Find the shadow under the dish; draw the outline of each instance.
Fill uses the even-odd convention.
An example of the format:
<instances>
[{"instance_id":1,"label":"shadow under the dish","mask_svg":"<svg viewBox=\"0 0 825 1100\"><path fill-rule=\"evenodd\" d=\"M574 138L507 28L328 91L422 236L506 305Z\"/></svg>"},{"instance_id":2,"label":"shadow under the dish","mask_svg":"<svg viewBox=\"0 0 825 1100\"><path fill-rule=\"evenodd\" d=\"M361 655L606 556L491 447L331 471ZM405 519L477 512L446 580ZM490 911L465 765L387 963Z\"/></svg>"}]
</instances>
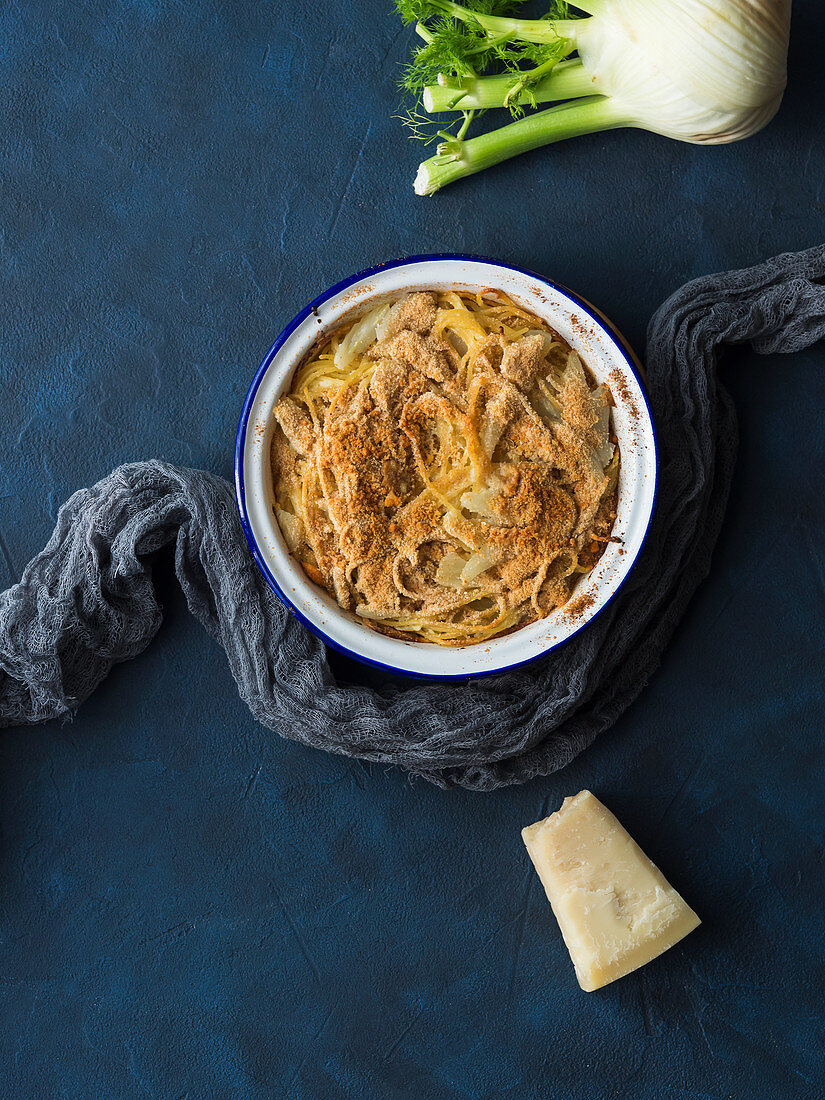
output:
<instances>
[{"instance_id":1,"label":"shadow under the dish","mask_svg":"<svg viewBox=\"0 0 825 1100\"><path fill-rule=\"evenodd\" d=\"M382 694L391 693L396 690L420 686L422 678L393 673L367 665L327 646L327 655L329 666L337 682L343 686L351 685L370 688Z\"/></svg>"}]
</instances>

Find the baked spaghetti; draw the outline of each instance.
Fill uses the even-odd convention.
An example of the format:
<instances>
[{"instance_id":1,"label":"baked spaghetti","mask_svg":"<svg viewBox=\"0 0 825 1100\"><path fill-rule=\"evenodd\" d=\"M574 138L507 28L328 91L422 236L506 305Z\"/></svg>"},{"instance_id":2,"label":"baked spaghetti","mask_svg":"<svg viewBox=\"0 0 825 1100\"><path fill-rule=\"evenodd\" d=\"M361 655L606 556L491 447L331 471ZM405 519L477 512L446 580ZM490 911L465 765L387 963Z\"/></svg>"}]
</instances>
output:
<instances>
[{"instance_id":1,"label":"baked spaghetti","mask_svg":"<svg viewBox=\"0 0 825 1100\"><path fill-rule=\"evenodd\" d=\"M543 617L567 601L580 577L592 569L610 538L614 521L620 456L612 430L610 391L593 382L576 352L546 323L497 290L416 292L376 306L360 318L320 341L295 372L290 391L275 405L271 458L274 511L288 548L310 578L366 624L392 636L454 646L481 642Z\"/></svg>"}]
</instances>

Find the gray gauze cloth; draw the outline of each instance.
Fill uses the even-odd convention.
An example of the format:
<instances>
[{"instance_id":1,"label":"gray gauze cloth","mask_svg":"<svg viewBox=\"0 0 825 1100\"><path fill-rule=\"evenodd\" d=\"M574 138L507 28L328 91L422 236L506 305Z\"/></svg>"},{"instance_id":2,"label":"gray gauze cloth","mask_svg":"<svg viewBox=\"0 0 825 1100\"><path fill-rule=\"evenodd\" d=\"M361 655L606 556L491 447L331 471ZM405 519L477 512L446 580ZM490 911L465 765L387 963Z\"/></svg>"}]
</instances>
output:
<instances>
[{"instance_id":1,"label":"gray gauze cloth","mask_svg":"<svg viewBox=\"0 0 825 1100\"><path fill-rule=\"evenodd\" d=\"M488 790L559 770L621 716L651 676L692 594L706 575L726 505L737 443L736 412L718 380L717 364L723 345L748 344L758 353L793 352L825 337L825 246L784 256L747 270L701 278L678 290L655 314L648 333L647 386L659 442L659 489L653 523L643 552L619 594L597 619L554 653L518 671L460 684L416 681L374 689L334 681L324 645L286 612L255 566L244 539L231 485L211 474L154 461L122 466L91 488L77 491L60 511L49 545L26 568L21 582L0 595L0 726L40 722L69 713L87 698L115 664L140 654L160 627L162 615L152 579L152 557L163 545L174 544L176 574L192 613L224 648L238 689L257 721L282 735L321 749L403 767L440 785Z\"/></svg>"}]
</instances>

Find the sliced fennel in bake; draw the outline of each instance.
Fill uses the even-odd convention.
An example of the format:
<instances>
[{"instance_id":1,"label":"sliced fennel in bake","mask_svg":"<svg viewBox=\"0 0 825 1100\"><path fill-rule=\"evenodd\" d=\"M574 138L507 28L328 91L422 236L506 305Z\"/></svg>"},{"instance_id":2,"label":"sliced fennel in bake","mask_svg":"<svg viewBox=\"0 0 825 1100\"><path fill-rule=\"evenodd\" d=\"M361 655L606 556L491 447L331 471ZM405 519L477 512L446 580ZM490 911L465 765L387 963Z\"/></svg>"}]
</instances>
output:
<instances>
[{"instance_id":1,"label":"sliced fennel in bake","mask_svg":"<svg viewBox=\"0 0 825 1100\"><path fill-rule=\"evenodd\" d=\"M304 526L301 518L277 506L276 511L276 517L288 548L291 552L296 550L304 539Z\"/></svg>"},{"instance_id":2,"label":"sliced fennel in bake","mask_svg":"<svg viewBox=\"0 0 825 1100\"><path fill-rule=\"evenodd\" d=\"M361 356L376 340L378 327L391 310L389 304L382 304L375 307L349 329L346 335L338 345L334 355L334 366L336 370L342 372L347 371L353 362Z\"/></svg>"}]
</instances>

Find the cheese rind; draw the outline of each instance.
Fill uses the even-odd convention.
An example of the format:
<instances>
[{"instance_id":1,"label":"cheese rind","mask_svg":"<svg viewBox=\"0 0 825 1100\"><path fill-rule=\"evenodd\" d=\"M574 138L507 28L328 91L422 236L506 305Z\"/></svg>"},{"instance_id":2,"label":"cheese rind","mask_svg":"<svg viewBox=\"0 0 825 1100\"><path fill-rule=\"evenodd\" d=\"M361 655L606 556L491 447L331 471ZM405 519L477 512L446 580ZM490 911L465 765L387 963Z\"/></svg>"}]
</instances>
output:
<instances>
[{"instance_id":1,"label":"cheese rind","mask_svg":"<svg viewBox=\"0 0 825 1100\"><path fill-rule=\"evenodd\" d=\"M586 790L566 799L558 812L522 830L522 837L557 919L582 989L591 992L629 973L660 955L699 925L700 920L613 815L592 793Z\"/></svg>"}]
</instances>

